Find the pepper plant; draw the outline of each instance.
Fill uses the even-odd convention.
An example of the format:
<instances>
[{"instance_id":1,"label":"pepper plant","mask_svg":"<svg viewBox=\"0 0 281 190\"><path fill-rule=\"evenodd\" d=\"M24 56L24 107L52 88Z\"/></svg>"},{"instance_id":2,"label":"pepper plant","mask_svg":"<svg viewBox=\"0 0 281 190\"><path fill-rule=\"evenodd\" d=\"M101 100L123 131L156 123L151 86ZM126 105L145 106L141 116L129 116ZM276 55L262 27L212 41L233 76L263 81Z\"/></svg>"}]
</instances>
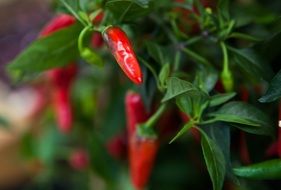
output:
<instances>
[{"instance_id":1,"label":"pepper plant","mask_svg":"<svg viewBox=\"0 0 281 190\"><path fill-rule=\"evenodd\" d=\"M94 189L99 189L98 183L102 183L105 189L186 189L190 187L194 189L275 189L280 187L281 171L281 143L280 116L281 110L278 102L281 96L281 76L279 60L281 33L280 15L281 3L257 0L84 0L54 0L55 13L54 20L44 27L40 37L19 54L6 68L17 84L36 82L49 89L54 97L61 96L56 93L67 94L67 101L59 100L55 101L55 112L47 107L39 116L42 126L40 135L28 134L23 138L23 154L30 159L38 159L44 168L32 182L29 188L35 188L44 184L52 185L63 184L68 189L79 187L91 188L87 181L92 180ZM77 158L70 164L61 161L67 161L72 151L83 148L83 156ZM74 63L77 70L76 80L64 73ZM86 161L89 166L82 171L67 173L68 183L60 182L65 178L64 171L85 167ZM60 89L41 83L46 80L52 83L66 85ZM46 74L60 69L55 78ZM62 134L53 127L58 125L66 134ZM72 20L70 24L62 18Z\"/></svg>"}]
</instances>

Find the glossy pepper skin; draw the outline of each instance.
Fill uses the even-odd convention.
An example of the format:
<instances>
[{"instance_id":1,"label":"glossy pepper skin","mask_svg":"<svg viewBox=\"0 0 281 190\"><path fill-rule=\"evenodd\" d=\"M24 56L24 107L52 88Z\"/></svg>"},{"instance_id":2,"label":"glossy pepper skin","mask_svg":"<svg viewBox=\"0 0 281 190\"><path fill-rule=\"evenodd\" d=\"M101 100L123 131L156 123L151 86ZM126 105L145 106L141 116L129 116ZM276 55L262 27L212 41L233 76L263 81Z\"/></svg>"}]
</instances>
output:
<instances>
[{"instance_id":1,"label":"glossy pepper skin","mask_svg":"<svg viewBox=\"0 0 281 190\"><path fill-rule=\"evenodd\" d=\"M105 42L109 48L112 54L121 68L130 80L136 84L140 84L143 82L143 78L141 69L131 43L125 32L120 28L115 26L109 26L103 31L102 35Z\"/></svg>"},{"instance_id":2,"label":"glossy pepper skin","mask_svg":"<svg viewBox=\"0 0 281 190\"><path fill-rule=\"evenodd\" d=\"M71 63L64 67L52 69L47 72L47 76L50 82L53 89L53 100L54 108L56 113L56 117L59 129L64 133L68 133L71 130L73 121L72 110L70 100L70 88L76 75L77 71L77 66L75 63ZM75 23L75 18L66 14L62 14L57 16L48 23L42 30L39 37L45 37L59 30L70 26Z\"/></svg>"},{"instance_id":3,"label":"glossy pepper skin","mask_svg":"<svg viewBox=\"0 0 281 190\"><path fill-rule=\"evenodd\" d=\"M155 158L158 150L159 143L157 138L143 137L138 136L137 131L137 124L145 122L149 118L149 114L145 109L141 96L137 93L130 91L126 94L125 102L127 122L127 126L129 147L129 158L130 174L132 183L136 190L143 190L147 184L150 176L151 171L153 167Z\"/></svg>"}]
</instances>

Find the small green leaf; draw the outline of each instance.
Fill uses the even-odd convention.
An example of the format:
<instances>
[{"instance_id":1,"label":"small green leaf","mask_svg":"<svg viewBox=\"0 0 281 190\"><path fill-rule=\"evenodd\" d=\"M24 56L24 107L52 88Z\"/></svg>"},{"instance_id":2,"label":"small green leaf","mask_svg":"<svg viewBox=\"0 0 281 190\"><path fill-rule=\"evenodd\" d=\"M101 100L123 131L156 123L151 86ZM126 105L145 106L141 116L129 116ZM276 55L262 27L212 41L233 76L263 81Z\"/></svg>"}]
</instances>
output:
<instances>
[{"instance_id":1,"label":"small green leaf","mask_svg":"<svg viewBox=\"0 0 281 190\"><path fill-rule=\"evenodd\" d=\"M217 106L226 102L233 98L236 94L235 92L231 92L231 93L218 94L211 97L209 106L214 107L212 106Z\"/></svg>"},{"instance_id":2,"label":"small green leaf","mask_svg":"<svg viewBox=\"0 0 281 190\"><path fill-rule=\"evenodd\" d=\"M207 134L202 130L198 128L201 133L202 136L201 141L201 145L203 152L204 157L207 167L207 169L210 175L212 182L213 186L213 190L221 190L224 182L225 172L226 174L225 165L225 161L223 153L221 150L213 140L209 138Z\"/></svg>"},{"instance_id":3,"label":"small green leaf","mask_svg":"<svg viewBox=\"0 0 281 190\"><path fill-rule=\"evenodd\" d=\"M245 178L261 180L272 179L281 179L281 159L273 159L275 160L270 160L258 163L243 167L235 168L233 170L235 174L236 175Z\"/></svg>"},{"instance_id":4,"label":"small green leaf","mask_svg":"<svg viewBox=\"0 0 281 190\"><path fill-rule=\"evenodd\" d=\"M189 121L189 122L185 124L182 128L176 135L169 143L170 144L180 137L181 136L187 131L191 128L193 127L193 122Z\"/></svg>"},{"instance_id":5,"label":"small green leaf","mask_svg":"<svg viewBox=\"0 0 281 190\"><path fill-rule=\"evenodd\" d=\"M189 82L175 77L170 77L167 82L167 91L163 99L162 98L162 102L168 101L169 100L186 92L193 90L197 90L192 83Z\"/></svg>"},{"instance_id":6,"label":"small green leaf","mask_svg":"<svg viewBox=\"0 0 281 190\"><path fill-rule=\"evenodd\" d=\"M276 100L281 97L281 69L274 77L270 83L268 88L266 92L259 100L261 102L271 102Z\"/></svg>"},{"instance_id":7,"label":"small green leaf","mask_svg":"<svg viewBox=\"0 0 281 190\"><path fill-rule=\"evenodd\" d=\"M210 114L210 116L213 116L215 121L220 121L229 122L235 124L234 126L240 128L240 129L250 133L267 135L271 135L273 131L272 125L270 120L268 116L260 110L253 106L244 102L233 101L226 104L222 106L219 110L215 112Z\"/></svg>"},{"instance_id":8,"label":"small green leaf","mask_svg":"<svg viewBox=\"0 0 281 190\"><path fill-rule=\"evenodd\" d=\"M71 62L76 60L79 56L77 45L77 40L80 32L82 28L80 24L76 24L68 28L58 31L47 37L41 38L35 41L11 62L7 67L7 68L13 72L17 71L23 74L27 73L29 74L43 71L54 67L58 67L63 66Z\"/></svg>"}]
</instances>

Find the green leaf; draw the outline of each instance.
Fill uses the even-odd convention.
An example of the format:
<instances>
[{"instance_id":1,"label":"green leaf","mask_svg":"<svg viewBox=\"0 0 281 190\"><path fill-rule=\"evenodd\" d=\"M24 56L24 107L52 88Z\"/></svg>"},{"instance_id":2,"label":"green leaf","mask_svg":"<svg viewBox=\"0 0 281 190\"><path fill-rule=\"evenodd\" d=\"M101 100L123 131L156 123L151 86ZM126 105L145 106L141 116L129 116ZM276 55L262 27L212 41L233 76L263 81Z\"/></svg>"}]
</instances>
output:
<instances>
[{"instance_id":1,"label":"green leaf","mask_svg":"<svg viewBox=\"0 0 281 190\"><path fill-rule=\"evenodd\" d=\"M265 63L263 59L251 49L238 49L230 47L228 47L228 48L232 55L236 64L246 73L250 76L251 79L257 79L255 80L259 81L262 79L267 80L267 81L271 79L273 74L273 72L269 65Z\"/></svg>"},{"instance_id":2,"label":"green leaf","mask_svg":"<svg viewBox=\"0 0 281 190\"><path fill-rule=\"evenodd\" d=\"M264 135L271 135L273 131L271 122L268 116L260 110L253 106L244 102L233 101L226 104L222 106L219 110L215 112L210 114L210 116L213 116L215 121L221 121L233 123L235 127L241 128L240 129L250 133Z\"/></svg>"},{"instance_id":3,"label":"green leaf","mask_svg":"<svg viewBox=\"0 0 281 190\"><path fill-rule=\"evenodd\" d=\"M207 134L202 130L198 128L201 133L202 136L201 141L201 145L203 152L204 157L207 167L207 169L210 175L212 182L213 186L213 190L221 190L224 182L225 172L226 172L225 165L225 161L223 153L221 150L213 140L209 138Z\"/></svg>"},{"instance_id":4,"label":"green leaf","mask_svg":"<svg viewBox=\"0 0 281 190\"><path fill-rule=\"evenodd\" d=\"M187 81L180 79L176 77L169 77L167 83L167 91L162 101L163 102L167 101L186 92L194 90L197 90L193 84Z\"/></svg>"},{"instance_id":5,"label":"green leaf","mask_svg":"<svg viewBox=\"0 0 281 190\"><path fill-rule=\"evenodd\" d=\"M230 92L232 93L217 94L211 97L210 101L209 106L214 107L212 106L217 106L226 102L233 98L236 94L235 92Z\"/></svg>"},{"instance_id":6,"label":"green leaf","mask_svg":"<svg viewBox=\"0 0 281 190\"><path fill-rule=\"evenodd\" d=\"M221 27L222 26L224 25L224 22L228 21L230 17L229 12L229 0L219 0L217 6L217 11Z\"/></svg>"},{"instance_id":7,"label":"green leaf","mask_svg":"<svg viewBox=\"0 0 281 190\"><path fill-rule=\"evenodd\" d=\"M201 65L199 69L196 73L196 77L194 83L197 86L204 91L208 92L212 90L214 87L218 79L218 72L211 66L203 66Z\"/></svg>"},{"instance_id":8,"label":"green leaf","mask_svg":"<svg viewBox=\"0 0 281 190\"><path fill-rule=\"evenodd\" d=\"M219 122L217 122L210 125L205 126L202 128L206 133L217 145L221 150L223 154L225 160L226 174L226 175L236 183L239 184L239 182L235 175L233 174L231 161L230 156L230 143L231 139L230 130L230 126L225 123Z\"/></svg>"},{"instance_id":9,"label":"green leaf","mask_svg":"<svg viewBox=\"0 0 281 190\"><path fill-rule=\"evenodd\" d=\"M19 72L22 74L29 74L43 71L54 67L58 67L66 65L71 62L76 60L79 56L77 45L77 39L81 30L81 25L77 24L67 28L59 31L54 33L54 34L47 37L41 38L35 41L11 62L8 66L8 70L15 72Z\"/></svg>"},{"instance_id":10,"label":"green leaf","mask_svg":"<svg viewBox=\"0 0 281 190\"><path fill-rule=\"evenodd\" d=\"M182 95L177 97L176 99L176 103L180 110L196 120L197 121L199 121L201 118L203 111L207 108L209 101L209 97L207 94L200 90L194 90L186 92Z\"/></svg>"},{"instance_id":11,"label":"green leaf","mask_svg":"<svg viewBox=\"0 0 281 190\"><path fill-rule=\"evenodd\" d=\"M271 102L276 100L281 97L281 69L274 77L270 83L268 88L266 92L259 100L261 102Z\"/></svg>"},{"instance_id":12,"label":"green leaf","mask_svg":"<svg viewBox=\"0 0 281 190\"><path fill-rule=\"evenodd\" d=\"M119 19L119 21L129 21L134 20L139 17L141 17L149 13L150 9L149 8L149 2L151 1L145 0L108 0L105 5L113 14L115 18Z\"/></svg>"},{"instance_id":13,"label":"green leaf","mask_svg":"<svg viewBox=\"0 0 281 190\"><path fill-rule=\"evenodd\" d=\"M235 174L236 175L244 178L261 180L270 179L281 179L281 159L273 159L275 160L270 160L258 163L243 167L235 168L233 170Z\"/></svg>"},{"instance_id":14,"label":"green leaf","mask_svg":"<svg viewBox=\"0 0 281 190\"><path fill-rule=\"evenodd\" d=\"M169 143L170 144L180 137L181 136L187 131L191 128L192 128L194 124L192 123L194 122L189 121L189 122L185 124L182 128L176 135Z\"/></svg>"}]
</instances>

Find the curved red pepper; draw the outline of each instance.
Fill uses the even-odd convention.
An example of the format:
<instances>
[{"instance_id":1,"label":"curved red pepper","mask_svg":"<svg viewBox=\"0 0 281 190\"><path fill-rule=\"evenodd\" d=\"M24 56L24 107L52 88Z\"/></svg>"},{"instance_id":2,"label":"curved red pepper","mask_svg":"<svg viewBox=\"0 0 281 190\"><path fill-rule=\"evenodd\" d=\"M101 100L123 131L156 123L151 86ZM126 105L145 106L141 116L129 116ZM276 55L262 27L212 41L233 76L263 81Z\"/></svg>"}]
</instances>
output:
<instances>
[{"instance_id":1,"label":"curved red pepper","mask_svg":"<svg viewBox=\"0 0 281 190\"><path fill-rule=\"evenodd\" d=\"M117 62L128 78L136 84L141 84L143 81L142 73L137 59L136 56L129 39L126 34L121 28L115 26L111 26L107 28L106 28L104 32L103 33L103 38L110 50L112 54L115 58Z\"/></svg>"},{"instance_id":2,"label":"curved red pepper","mask_svg":"<svg viewBox=\"0 0 281 190\"><path fill-rule=\"evenodd\" d=\"M46 73L53 87L53 95L54 95L53 99L54 107L56 114L58 126L62 132L66 133L70 131L72 126L73 120L71 105L70 100L70 87L74 79L77 72L77 64L72 63L65 67L52 69ZM66 14L62 14L57 16L48 23L42 30L39 37L44 37L49 35L61 29L65 28L74 24L76 19L72 16Z\"/></svg>"}]
</instances>

